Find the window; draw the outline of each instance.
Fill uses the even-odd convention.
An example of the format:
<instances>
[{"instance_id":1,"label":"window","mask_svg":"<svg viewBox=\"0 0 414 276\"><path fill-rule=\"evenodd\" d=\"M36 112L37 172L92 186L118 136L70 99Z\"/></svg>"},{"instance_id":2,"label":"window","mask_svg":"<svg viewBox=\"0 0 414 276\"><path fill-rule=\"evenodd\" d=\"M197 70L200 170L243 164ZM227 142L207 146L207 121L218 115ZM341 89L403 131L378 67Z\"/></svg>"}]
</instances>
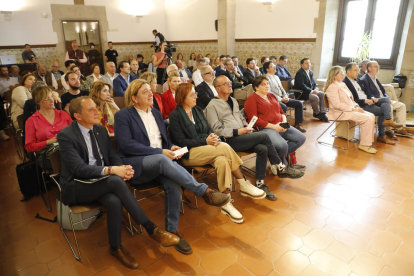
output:
<instances>
[{"instance_id":1,"label":"window","mask_svg":"<svg viewBox=\"0 0 414 276\"><path fill-rule=\"evenodd\" d=\"M344 65L350 61L350 58L355 56L358 47L365 33L370 33L372 38L370 49L370 58L377 60L384 69L395 69L396 62L401 39L401 35L407 7L407 0L341 0L338 19L337 34L334 55L334 63Z\"/></svg>"}]
</instances>

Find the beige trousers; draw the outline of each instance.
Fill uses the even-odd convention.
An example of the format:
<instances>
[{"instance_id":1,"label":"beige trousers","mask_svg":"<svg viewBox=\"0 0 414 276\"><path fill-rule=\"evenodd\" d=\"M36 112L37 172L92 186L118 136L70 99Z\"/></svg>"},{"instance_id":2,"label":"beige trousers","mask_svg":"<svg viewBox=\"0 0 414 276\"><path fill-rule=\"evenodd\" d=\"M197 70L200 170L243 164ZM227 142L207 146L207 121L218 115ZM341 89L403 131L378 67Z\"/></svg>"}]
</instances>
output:
<instances>
[{"instance_id":1,"label":"beige trousers","mask_svg":"<svg viewBox=\"0 0 414 276\"><path fill-rule=\"evenodd\" d=\"M353 117L348 120L353 121L359 124L360 124L361 128L360 139L360 144L364 146L371 146L374 140L375 120L375 115L369 112L359 113L361 112L351 112L353 116Z\"/></svg>"},{"instance_id":2,"label":"beige trousers","mask_svg":"<svg viewBox=\"0 0 414 276\"><path fill-rule=\"evenodd\" d=\"M234 98L237 100L241 100L245 101L247 98L249 96L254 92L251 84L250 84L241 89L235 89L234 92Z\"/></svg>"},{"instance_id":3,"label":"beige trousers","mask_svg":"<svg viewBox=\"0 0 414 276\"><path fill-rule=\"evenodd\" d=\"M218 187L221 193L227 189L231 189L232 179L232 172L239 168L243 162L240 158L234 151L227 143L220 142L217 146L208 145L191 148L189 152L189 159L183 159L183 166L203 166L208 164L213 166L217 172L217 177Z\"/></svg>"},{"instance_id":4,"label":"beige trousers","mask_svg":"<svg viewBox=\"0 0 414 276\"><path fill-rule=\"evenodd\" d=\"M396 120L396 123L403 124L404 128L406 125L406 106L404 103L396 101L392 101L391 107L393 112L391 112L393 117L394 117L394 111L396 112L395 116Z\"/></svg>"}]
</instances>

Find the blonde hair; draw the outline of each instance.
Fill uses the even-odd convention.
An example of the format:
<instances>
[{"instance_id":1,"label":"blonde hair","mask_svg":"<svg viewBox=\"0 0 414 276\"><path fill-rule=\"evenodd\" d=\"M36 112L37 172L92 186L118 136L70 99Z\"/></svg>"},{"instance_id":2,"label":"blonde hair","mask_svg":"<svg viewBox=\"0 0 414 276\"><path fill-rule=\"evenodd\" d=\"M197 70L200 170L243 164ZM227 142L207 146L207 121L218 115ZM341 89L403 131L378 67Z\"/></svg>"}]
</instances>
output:
<instances>
[{"instance_id":1,"label":"blonde hair","mask_svg":"<svg viewBox=\"0 0 414 276\"><path fill-rule=\"evenodd\" d=\"M157 78L157 74L152 72L147 72L143 73L140 77L140 79L146 80L150 85L155 79L156 82Z\"/></svg>"},{"instance_id":2,"label":"blonde hair","mask_svg":"<svg viewBox=\"0 0 414 276\"><path fill-rule=\"evenodd\" d=\"M342 67L337 65L338 66L333 66L330 70L328 74L328 77L323 90L326 91L326 90L329 86L331 84L335 81L334 77L342 70Z\"/></svg>"},{"instance_id":3,"label":"blonde hair","mask_svg":"<svg viewBox=\"0 0 414 276\"><path fill-rule=\"evenodd\" d=\"M89 96L95 103L98 106L100 106L101 99L100 98L100 93L104 87L104 86L108 86L111 95L113 94L112 87L111 85L101 80L96 80L92 85Z\"/></svg>"},{"instance_id":4,"label":"blonde hair","mask_svg":"<svg viewBox=\"0 0 414 276\"><path fill-rule=\"evenodd\" d=\"M39 86L34 89L33 89L32 93L32 97L35 102L35 103L40 104L43 100L47 99L48 95L48 94L53 92L52 89L46 86Z\"/></svg>"},{"instance_id":5,"label":"blonde hair","mask_svg":"<svg viewBox=\"0 0 414 276\"><path fill-rule=\"evenodd\" d=\"M133 81L132 81L125 92L125 98L126 106L130 108L134 106L135 104L136 103L132 100L132 96L136 96L137 95L140 88L145 84L150 84L145 80L141 79L137 79Z\"/></svg>"},{"instance_id":6,"label":"blonde hair","mask_svg":"<svg viewBox=\"0 0 414 276\"><path fill-rule=\"evenodd\" d=\"M170 89L169 85L173 78L174 77L180 77L179 72L178 72L174 71L176 72L171 72L169 76L168 77L167 82L166 86L167 84L167 88L168 90Z\"/></svg>"}]
</instances>

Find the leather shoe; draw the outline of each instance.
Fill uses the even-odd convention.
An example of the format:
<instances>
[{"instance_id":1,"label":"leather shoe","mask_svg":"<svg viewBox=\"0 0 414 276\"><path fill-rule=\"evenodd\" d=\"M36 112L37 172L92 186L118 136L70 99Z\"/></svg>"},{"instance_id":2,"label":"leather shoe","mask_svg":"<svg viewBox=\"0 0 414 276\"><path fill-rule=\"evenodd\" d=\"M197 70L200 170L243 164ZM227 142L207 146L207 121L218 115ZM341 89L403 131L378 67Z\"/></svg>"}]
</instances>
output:
<instances>
[{"instance_id":1,"label":"leather shoe","mask_svg":"<svg viewBox=\"0 0 414 276\"><path fill-rule=\"evenodd\" d=\"M319 113L317 117L320 121L327 122L329 122L329 120L325 113Z\"/></svg>"},{"instance_id":2,"label":"leather shoe","mask_svg":"<svg viewBox=\"0 0 414 276\"><path fill-rule=\"evenodd\" d=\"M411 133L407 132L407 130L403 128L399 129L401 130L397 130L393 133L395 133L395 135L404 137L408 137L410 138L414 137L414 135Z\"/></svg>"},{"instance_id":3,"label":"leather shoe","mask_svg":"<svg viewBox=\"0 0 414 276\"><path fill-rule=\"evenodd\" d=\"M153 239L159 242L162 246L167 247L173 246L179 243L180 238L173 234L159 229L159 227L158 227L154 229L154 234L150 235L149 236Z\"/></svg>"},{"instance_id":4,"label":"leather shoe","mask_svg":"<svg viewBox=\"0 0 414 276\"><path fill-rule=\"evenodd\" d=\"M398 124L396 123L391 119L387 120L384 120L382 124L384 127L388 127L399 128L404 126L402 124Z\"/></svg>"},{"instance_id":5,"label":"leather shoe","mask_svg":"<svg viewBox=\"0 0 414 276\"><path fill-rule=\"evenodd\" d=\"M388 138L394 140L398 140L398 137L395 135L393 130L388 130L390 131L386 131L385 133Z\"/></svg>"},{"instance_id":6,"label":"leather shoe","mask_svg":"<svg viewBox=\"0 0 414 276\"><path fill-rule=\"evenodd\" d=\"M123 265L128 268L133 269L137 268L139 265L137 261L135 259L126 249L121 246L116 250L113 250L111 246L110 250L110 254L118 259L122 264Z\"/></svg>"},{"instance_id":7,"label":"leather shoe","mask_svg":"<svg viewBox=\"0 0 414 276\"><path fill-rule=\"evenodd\" d=\"M377 141L382 143L394 145L397 143L395 142L397 141L393 140L390 139L386 136L382 137L377 137Z\"/></svg>"},{"instance_id":8,"label":"leather shoe","mask_svg":"<svg viewBox=\"0 0 414 276\"><path fill-rule=\"evenodd\" d=\"M205 193L202 197L206 203L206 204L214 206L220 207L228 203L231 199L230 195L228 194L220 193L219 191L210 189L208 188Z\"/></svg>"},{"instance_id":9,"label":"leather shoe","mask_svg":"<svg viewBox=\"0 0 414 276\"><path fill-rule=\"evenodd\" d=\"M306 129L302 128L300 125L296 125L293 127L299 130L299 131L303 133L306 132Z\"/></svg>"},{"instance_id":10,"label":"leather shoe","mask_svg":"<svg viewBox=\"0 0 414 276\"><path fill-rule=\"evenodd\" d=\"M192 249L189 243L184 239L183 238L178 232L174 232L173 234L179 237L179 242L173 246L179 252L185 254L190 254L192 253Z\"/></svg>"}]
</instances>

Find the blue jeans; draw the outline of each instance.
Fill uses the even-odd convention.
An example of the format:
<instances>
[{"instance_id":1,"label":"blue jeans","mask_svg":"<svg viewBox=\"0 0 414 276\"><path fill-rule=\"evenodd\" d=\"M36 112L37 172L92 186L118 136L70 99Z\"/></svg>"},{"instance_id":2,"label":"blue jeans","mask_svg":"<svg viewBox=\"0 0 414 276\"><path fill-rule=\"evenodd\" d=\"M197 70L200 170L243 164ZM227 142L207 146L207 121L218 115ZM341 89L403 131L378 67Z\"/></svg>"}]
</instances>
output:
<instances>
[{"instance_id":1,"label":"blue jeans","mask_svg":"<svg viewBox=\"0 0 414 276\"><path fill-rule=\"evenodd\" d=\"M382 124L384 120L388 120L392 118L391 115L392 109L390 103L390 99L388 98L378 98L378 102L370 106L366 105L362 108L366 111L372 113L376 116L378 116L378 121L379 137L384 137L385 135L385 128Z\"/></svg>"},{"instance_id":2,"label":"blue jeans","mask_svg":"<svg viewBox=\"0 0 414 276\"><path fill-rule=\"evenodd\" d=\"M181 187L192 192L198 197L202 197L208 188L207 184L199 183L181 166L177 163L172 161L162 154L157 154L155 155L146 156L143 160L142 172L140 176L130 181L131 185L138 185L146 183L152 180L156 181L163 185L165 193L165 212L166 216L165 221L165 227L168 232L176 232L179 218L181 199Z\"/></svg>"},{"instance_id":3,"label":"blue jeans","mask_svg":"<svg viewBox=\"0 0 414 276\"><path fill-rule=\"evenodd\" d=\"M293 152L295 152L298 148L304 144L306 140L306 136L301 132L295 128L291 127L284 132L280 133L275 130L271 129L263 129L259 131L266 132L271 140L283 163L287 165L286 157Z\"/></svg>"}]
</instances>

